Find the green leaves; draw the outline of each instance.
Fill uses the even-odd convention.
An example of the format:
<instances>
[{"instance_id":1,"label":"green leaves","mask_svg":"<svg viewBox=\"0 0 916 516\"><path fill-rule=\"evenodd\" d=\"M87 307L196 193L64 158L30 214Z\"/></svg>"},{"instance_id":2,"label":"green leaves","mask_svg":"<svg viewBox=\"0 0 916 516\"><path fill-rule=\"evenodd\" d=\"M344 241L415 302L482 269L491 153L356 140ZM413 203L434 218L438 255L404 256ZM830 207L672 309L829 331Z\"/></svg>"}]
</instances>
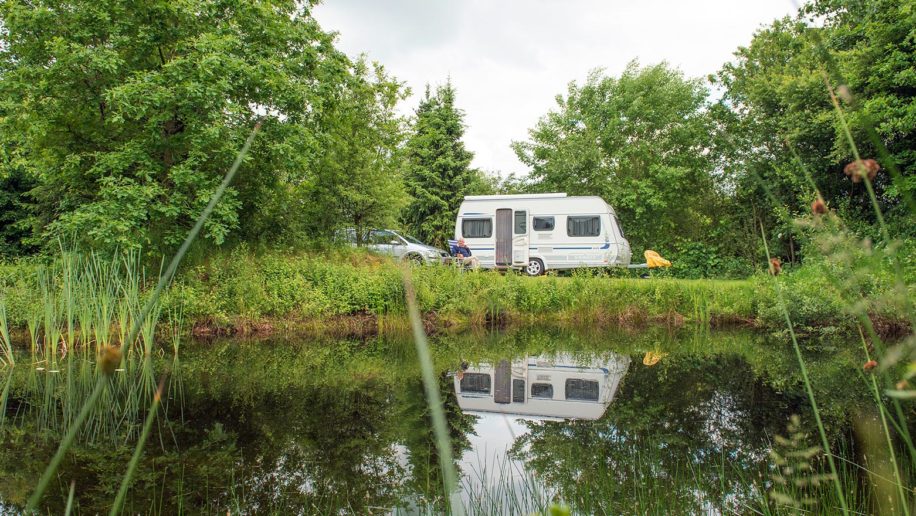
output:
<instances>
[{"instance_id":1,"label":"green leaves","mask_svg":"<svg viewBox=\"0 0 916 516\"><path fill-rule=\"evenodd\" d=\"M308 224L310 216L342 216L348 209L335 201L347 197L336 185L381 187L375 198L387 200L389 220L397 206L390 180L374 181L381 168L387 167L386 178L397 168L390 163L399 141L400 128L392 106L402 93L399 84L364 63L354 63L334 48L332 35L323 32L304 6L294 3L187 0L182 2L103 0L101 3L81 0L64 5L49 1L0 3L6 44L0 49L0 137L4 148L15 148L19 164L0 159L0 178L11 177L14 166L34 176L35 187L11 200L35 213L33 238L53 241L48 237L77 235L77 244L96 248L144 247L151 250L177 245L217 185L256 120L266 116L263 136L244 163L237 182L208 222L204 236L216 245L224 242L234 232L239 238L276 240L280 235L295 242L302 234L288 234L289 229L315 232L317 223ZM355 149L361 158L341 156L341 149ZM301 205L320 205L312 210L302 210Z\"/></svg>"},{"instance_id":2,"label":"green leaves","mask_svg":"<svg viewBox=\"0 0 916 516\"><path fill-rule=\"evenodd\" d=\"M643 67L632 61L620 77L608 77L598 70L592 72L584 84L571 83L565 96L558 97L556 109L545 115L529 133L529 140L512 144L519 159L531 167L530 186L537 191L564 191L572 195L599 195L612 204L628 229L628 236L638 255L642 248L670 247L680 239L701 239L710 226L717 192L712 179L714 162L708 152L712 142L712 123L706 112L708 91L700 81L684 78L681 73L665 64Z\"/></svg>"}]
</instances>

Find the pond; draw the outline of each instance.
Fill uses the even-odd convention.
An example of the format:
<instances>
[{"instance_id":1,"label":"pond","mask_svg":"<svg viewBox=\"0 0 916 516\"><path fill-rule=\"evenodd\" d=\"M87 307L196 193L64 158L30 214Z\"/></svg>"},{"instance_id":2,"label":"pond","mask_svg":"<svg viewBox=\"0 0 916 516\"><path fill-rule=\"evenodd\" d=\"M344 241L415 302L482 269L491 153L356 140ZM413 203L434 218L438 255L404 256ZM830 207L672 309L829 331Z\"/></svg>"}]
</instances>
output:
<instances>
[{"instance_id":1,"label":"pond","mask_svg":"<svg viewBox=\"0 0 916 516\"><path fill-rule=\"evenodd\" d=\"M540 329L436 336L431 342L460 484L457 495L470 514L530 514L559 499L577 513L673 512L678 513L744 513L766 502L767 490L780 487L771 452L786 448L808 449L819 442L790 345L745 332L675 331L657 328L638 332L575 334ZM411 339L388 336L346 340L224 340L185 343L178 357L131 358L112 377L42 502L46 512L63 513L71 481L75 482L76 513L107 513L128 463L154 391L164 377L164 401L125 505L131 513L417 514L442 512L447 507L430 417ZM0 425L0 512L20 512L65 432L100 375L93 359L76 352L47 363L24 354L13 368L0 372L5 404ZM824 420L838 455L856 458L852 420L870 407L869 391L855 359L855 345L820 343L807 347L810 368ZM821 457L810 459L814 471L824 466ZM812 496L825 486L812 486L803 493Z\"/></svg>"}]
</instances>

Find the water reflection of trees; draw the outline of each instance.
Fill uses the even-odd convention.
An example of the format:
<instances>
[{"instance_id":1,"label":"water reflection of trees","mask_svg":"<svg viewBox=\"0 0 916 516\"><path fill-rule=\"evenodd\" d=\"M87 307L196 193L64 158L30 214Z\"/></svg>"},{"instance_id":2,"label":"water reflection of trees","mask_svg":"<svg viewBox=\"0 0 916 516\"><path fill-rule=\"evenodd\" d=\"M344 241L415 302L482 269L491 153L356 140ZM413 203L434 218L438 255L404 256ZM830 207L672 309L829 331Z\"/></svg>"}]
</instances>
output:
<instances>
[{"instance_id":1,"label":"water reflection of trees","mask_svg":"<svg viewBox=\"0 0 916 516\"><path fill-rule=\"evenodd\" d=\"M418 375L368 375L343 381L320 377L291 383L283 380L230 387L223 382L247 374L243 367L210 375L211 367L190 361L173 373L175 387L166 397L178 397L177 385L182 385L182 403L171 403L144 452L125 510L175 514L179 509L215 513L227 511L302 513L370 513L399 505L403 499L418 496L429 501L441 496L441 475L422 385ZM79 507L84 512L106 512L132 451L132 443L122 435L111 439L81 440L70 452L60 470L61 488L45 496L44 507L49 513L62 513L69 479L76 479ZM22 414L0 430L0 502L21 508L61 438L62 430L40 425L61 405L52 403L50 409ZM456 458L470 445L466 435L472 429L473 417L461 414L447 379L443 378L442 391ZM93 376L62 376L52 389L79 406L80 381L93 382ZM10 405L14 407L49 395L46 383L21 382ZM122 424L127 428L142 422L142 409Z\"/></svg>"},{"instance_id":2,"label":"water reflection of trees","mask_svg":"<svg viewBox=\"0 0 916 516\"><path fill-rule=\"evenodd\" d=\"M736 510L734 504L748 493L735 492L736 486L748 484L737 480L756 478L766 465L767 435L783 432L786 415L799 411L796 403L771 390L751 372L743 361L723 358L714 362L702 358L680 357L677 361L649 367L634 363L621 385L618 395L603 417L595 421L534 421L527 423L531 431L516 441L512 452L524 461L537 478L558 490L561 496L585 513L622 513L657 509L660 503L679 513L700 513L713 506L723 512Z\"/></svg>"},{"instance_id":3,"label":"water reflection of trees","mask_svg":"<svg viewBox=\"0 0 916 516\"><path fill-rule=\"evenodd\" d=\"M408 483L409 491L440 510L444 510L447 497L443 496L444 491L442 473L439 464L439 456L430 413L421 379L417 378L410 381L399 390L398 404L399 416L402 426L400 434L407 452L407 459L410 467ZM458 405L451 378L444 374L439 376L439 385L451 441L453 459L457 469L457 459L472 446L468 437L472 433L476 416L463 413Z\"/></svg>"}]
</instances>

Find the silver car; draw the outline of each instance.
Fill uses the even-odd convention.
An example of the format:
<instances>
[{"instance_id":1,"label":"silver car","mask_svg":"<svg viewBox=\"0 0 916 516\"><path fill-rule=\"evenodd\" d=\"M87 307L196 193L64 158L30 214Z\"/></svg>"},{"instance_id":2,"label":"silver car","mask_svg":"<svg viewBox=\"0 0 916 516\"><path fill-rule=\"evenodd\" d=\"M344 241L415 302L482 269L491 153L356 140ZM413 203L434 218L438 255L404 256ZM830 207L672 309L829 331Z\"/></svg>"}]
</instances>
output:
<instances>
[{"instance_id":1,"label":"silver car","mask_svg":"<svg viewBox=\"0 0 916 516\"><path fill-rule=\"evenodd\" d=\"M378 253L390 255L399 259L410 260L416 263L432 264L449 262L450 258L447 252L425 244L413 237L388 229L370 230L363 240L367 248ZM347 230L347 237L352 245L356 245L355 236L355 230Z\"/></svg>"}]
</instances>

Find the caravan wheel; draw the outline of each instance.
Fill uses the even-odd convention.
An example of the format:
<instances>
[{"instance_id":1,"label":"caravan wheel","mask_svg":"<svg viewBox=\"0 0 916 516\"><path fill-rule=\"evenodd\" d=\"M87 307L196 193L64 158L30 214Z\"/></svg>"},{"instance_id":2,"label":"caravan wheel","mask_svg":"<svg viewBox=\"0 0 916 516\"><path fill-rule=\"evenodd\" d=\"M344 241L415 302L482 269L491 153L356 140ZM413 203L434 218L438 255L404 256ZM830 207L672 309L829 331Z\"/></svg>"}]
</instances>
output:
<instances>
[{"instance_id":1,"label":"caravan wheel","mask_svg":"<svg viewBox=\"0 0 916 516\"><path fill-rule=\"evenodd\" d=\"M541 275L545 272L545 268L543 263L540 259L536 258L531 258L528 264L525 269L526 275L533 277Z\"/></svg>"}]
</instances>

